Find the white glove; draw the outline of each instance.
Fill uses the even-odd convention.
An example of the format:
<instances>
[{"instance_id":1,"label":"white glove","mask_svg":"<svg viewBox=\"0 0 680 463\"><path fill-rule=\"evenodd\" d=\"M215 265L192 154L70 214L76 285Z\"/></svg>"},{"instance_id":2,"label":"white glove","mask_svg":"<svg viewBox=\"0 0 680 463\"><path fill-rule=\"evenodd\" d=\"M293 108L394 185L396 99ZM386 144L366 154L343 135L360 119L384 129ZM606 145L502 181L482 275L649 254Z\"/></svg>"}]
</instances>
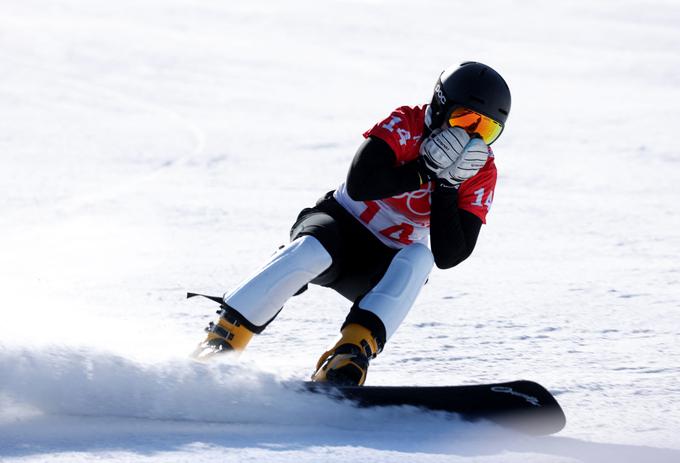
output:
<instances>
[{"instance_id":1,"label":"white glove","mask_svg":"<svg viewBox=\"0 0 680 463\"><path fill-rule=\"evenodd\" d=\"M473 176L486 164L489 154L488 147L481 138L473 138L467 144L459 157L452 165L440 172L438 176L440 180L450 186L456 187L466 180Z\"/></svg>"},{"instance_id":2,"label":"white glove","mask_svg":"<svg viewBox=\"0 0 680 463\"><path fill-rule=\"evenodd\" d=\"M466 131L459 127L450 127L443 129L436 129L430 135L421 145L420 150L420 154L425 167L435 176L441 178L442 172L451 167L459 158L470 138Z\"/></svg>"}]
</instances>

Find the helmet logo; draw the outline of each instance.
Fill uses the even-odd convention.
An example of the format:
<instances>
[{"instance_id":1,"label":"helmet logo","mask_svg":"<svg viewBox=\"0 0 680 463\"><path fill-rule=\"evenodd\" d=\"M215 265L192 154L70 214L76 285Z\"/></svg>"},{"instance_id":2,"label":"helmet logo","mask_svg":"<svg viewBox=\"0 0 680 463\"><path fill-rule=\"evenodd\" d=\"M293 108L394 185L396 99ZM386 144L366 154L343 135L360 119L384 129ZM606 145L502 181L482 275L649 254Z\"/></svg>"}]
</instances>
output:
<instances>
[{"instance_id":1,"label":"helmet logo","mask_svg":"<svg viewBox=\"0 0 680 463\"><path fill-rule=\"evenodd\" d=\"M445 105L447 100L441 88L441 84L438 83L435 88L435 94L441 105Z\"/></svg>"}]
</instances>

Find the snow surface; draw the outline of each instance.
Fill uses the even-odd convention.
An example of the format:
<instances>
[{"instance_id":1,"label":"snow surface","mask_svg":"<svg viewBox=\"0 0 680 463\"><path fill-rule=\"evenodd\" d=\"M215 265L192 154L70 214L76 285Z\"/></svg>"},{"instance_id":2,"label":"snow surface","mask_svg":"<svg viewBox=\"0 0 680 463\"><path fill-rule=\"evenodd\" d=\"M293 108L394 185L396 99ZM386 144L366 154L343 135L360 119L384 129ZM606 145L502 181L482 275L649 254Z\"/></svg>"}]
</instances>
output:
<instances>
[{"instance_id":1,"label":"snow surface","mask_svg":"<svg viewBox=\"0 0 680 463\"><path fill-rule=\"evenodd\" d=\"M5 192L0 198L0 460L4 462L159 461L326 461L523 462L680 461L680 232L680 155L674 145L680 116L680 4L671 0L473 2L380 0L313 1L121 0L114 2L74 0L3 0L0 11L0 182ZM567 414L567 427L555 437L529 438L483 423L467 424L454 417L408 409L356 410L325 398L298 394L288 381L307 378L319 354L335 336L349 304L331 291L315 287L291 301L273 325L253 342L238 364L197 365L186 359L214 314L210 302L183 299L187 289L221 295L260 265L283 242L298 211L341 182L363 132L398 105L426 103L438 73L447 65L469 59L490 63L507 78L514 96L507 130L494 146L500 175L493 208L472 258L453 270L435 272L403 325L371 367L367 384L464 384L521 379L535 379L555 393Z\"/></svg>"}]
</instances>

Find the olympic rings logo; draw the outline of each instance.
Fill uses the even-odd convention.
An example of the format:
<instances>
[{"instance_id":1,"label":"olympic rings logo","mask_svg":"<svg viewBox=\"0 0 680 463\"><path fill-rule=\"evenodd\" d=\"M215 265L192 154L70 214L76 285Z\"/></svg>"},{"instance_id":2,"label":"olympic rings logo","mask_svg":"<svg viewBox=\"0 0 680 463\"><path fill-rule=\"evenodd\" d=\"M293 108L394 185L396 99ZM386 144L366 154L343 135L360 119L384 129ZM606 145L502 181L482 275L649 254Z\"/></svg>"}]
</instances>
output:
<instances>
[{"instance_id":1,"label":"olympic rings logo","mask_svg":"<svg viewBox=\"0 0 680 463\"><path fill-rule=\"evenodd\" d=\"M405 205L409 212L410 212L416 216L420 216L422 217L429 216L431 207L431 188L429 184L426 189L420 189L413 192L408 192L391 198L387 201L398 201L400 205Z\"/></svg>"}]
</instances>

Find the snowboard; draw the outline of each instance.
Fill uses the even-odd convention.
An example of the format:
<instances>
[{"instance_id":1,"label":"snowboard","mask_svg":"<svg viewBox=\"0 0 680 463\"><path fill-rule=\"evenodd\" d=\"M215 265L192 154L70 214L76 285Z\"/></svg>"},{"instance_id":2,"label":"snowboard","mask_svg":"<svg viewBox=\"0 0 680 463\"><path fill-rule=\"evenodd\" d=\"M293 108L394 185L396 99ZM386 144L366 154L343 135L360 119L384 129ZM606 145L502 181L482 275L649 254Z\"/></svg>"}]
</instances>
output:
<instances>
[{"instance_id":1,"label":"snowboard","mask_svg":"<svg viewBox=\"0 0 680 463\"><path fill-rule=\"evenodd\" d=\"M510 382L490 384L455 386L339 386L326 383L304 382L304 389L309 392L325 394L335 399L349 401L360 407L412 406L430 410L449 412L458 414L466 420L471 421L486 419L502 426L533 435L546 435L558 432L565 426L566 419L561 407L551 393L542 386L532 381L521 380Z\"/></svg>"}]
</instances>

